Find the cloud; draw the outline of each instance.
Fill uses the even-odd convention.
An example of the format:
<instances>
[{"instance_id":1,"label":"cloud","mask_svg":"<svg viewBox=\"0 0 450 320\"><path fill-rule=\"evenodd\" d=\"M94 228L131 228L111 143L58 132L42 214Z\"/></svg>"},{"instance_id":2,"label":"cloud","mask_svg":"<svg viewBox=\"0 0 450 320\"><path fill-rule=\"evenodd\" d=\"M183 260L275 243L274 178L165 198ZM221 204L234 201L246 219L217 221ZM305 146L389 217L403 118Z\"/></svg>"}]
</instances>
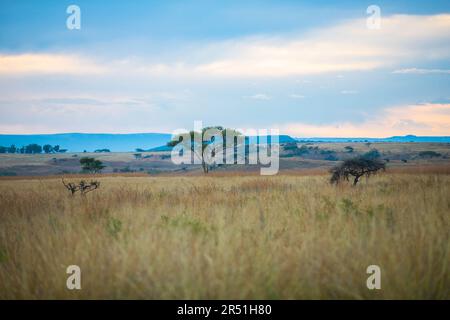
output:
<instances>
[{"instance_id":1,"label":"cloud","mask_svg":"<svg viewBox=\"0 0 450 320\"><path fill-rule=\"evenodd\" d=\"M351 122L316 125L301 123L290 123L277 126L281 132L295 136L308 137L382 137L411 134L420 135L450 136L450 104L437 104L427 103L424 104L401 106L385 109L381 115L371 117L359 123Z\"/></svg>"},{"instance_id":2,"label":"cloud","mask_svg":"<svg viewBox=\"0 0 450 320\"><path fill-rule=\"evenodd\" d=\"M231 40L226 42L210 45L207 51L216 55L209 61L193 67L193 71L211 75L237 77L277 77L351 71L364 71L393 65L407 61L444 59L450 57L450 14L428 16L398 15L382 18L382 28L378 30L371 30L366 27L364 19L353 20L333 27L317 30L301 36L261 37Z\"/></svg>"},{"instance_id":3,"label":"cloud","mask_svg":"<svg viewBox=\"0 0 450 320\"><path fill-rule=\"evenodd\" d=\"M450 74L450 69L430 69L412 68L408 68L404 69L401 69L395 70L391 73L398 74L421 74L419 75L428 74Z\"/></svg>"},{"instance_id":4,"label":"cloud","mask_svg":"<svg viewBox=\"0 0 450 320\"><path fill-rule=\"evenodd\" d=\"M8 74L11 75L36 74L72 74L70 75L100 74L106 71L105 67L103 67L89 60L72 55L56 54L21 54L19 55L0 55L0 75Z\"/></svg>"},{"instance_id":5,"label":"cloud","mask_svg":"<svg viewBox=\"0 0 450 320\"><path fill-rule=\"evenodd\" d=\"M271 98L270 96L266 94L258 93L259 94L255 94L251 96L246 97L248 98L256 100L270 100Z\"/></svg>"},{"instance_id":6,"label":"cloud","mask_svg":"<svg viewBox=\"0 0 450 320\"><path fill-rule=\"evenodd\" d=\"M0 74L96 74L110 72L120 75L132 75L182 77L281 77L330 73L339 73L350 71L364 71L393 66L397 64L418 61L434 61L450 57L450 14L434 15L395 15L382 18L382 28L378 30L367 29L365 19L354 19L334 26L317 29L301 34L262 35L201 44L191 44L175 52L165 55L123 57L123 59L98 62L74 55L48 54L0 55Z\"/></svg>"},{"instance_id":7,"label":"cloud","mask_svg":"<svg viewBox=\"0 0 450 320\"><path fill-rule=\"evenodd\" d=\"M190 99L190 92L184 91L163 92L151 91L141 95L129 95L119 92L78 95L71 95L67 96L63 93L56 93L52 95L45 94L12 98L0 98L0 132L6 134L48 133L75 132L95 132L99 133L110 132L122 133L143 132L170 132L174 127L181 126L186 113L190 112L184 103Z\"/></svg>"},{"instance_id":8,"label":"cloud","mask_svg":"<svg viewBox=\"0 0 450 320\"><path fill-rule=\"evenodd\" d=\"M343 90L342 89L341 94L348 95L356 94L359 92L355 90Z\"/></svg>"},{"instance_id":9,"label":"cloud","mask_svg":"<svg viewBox=\"0 0 450 320\"><path fill-rule=\"evenodd\" d=\"M293 99L301 99L305 98L305 96L300 94L291 94L289 97Z\"/></svg>"}]
</instances>

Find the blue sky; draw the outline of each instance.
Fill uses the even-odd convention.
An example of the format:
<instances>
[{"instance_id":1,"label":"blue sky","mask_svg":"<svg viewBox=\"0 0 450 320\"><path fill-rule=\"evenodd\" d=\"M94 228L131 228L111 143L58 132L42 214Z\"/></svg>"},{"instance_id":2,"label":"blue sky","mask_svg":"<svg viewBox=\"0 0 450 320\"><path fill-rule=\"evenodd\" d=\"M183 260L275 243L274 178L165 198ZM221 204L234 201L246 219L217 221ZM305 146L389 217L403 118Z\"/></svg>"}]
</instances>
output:
<instances>
[{"instance_id":1,"label":"blue sky","mask_svg":"<svg viewBox=\"0 0 450 320\"><path fill-rule=\"evenodd\" d=\"M378 137L407 134L428 135L450 135L450 3L446 1L335 1L122 1L3 1L0 5L0 133L107 132L171 132L178 128L192 128L194 120L202 120L205 125L219 124L237 128L278 128L283 133L301 137L324 136L357 136ZM72 3L81 8L81 30L69 30L66 26L66 9ZM373 30L366 27L367 7L374 3L381 8L380 29Z\"/></svg>"}]
</instances>

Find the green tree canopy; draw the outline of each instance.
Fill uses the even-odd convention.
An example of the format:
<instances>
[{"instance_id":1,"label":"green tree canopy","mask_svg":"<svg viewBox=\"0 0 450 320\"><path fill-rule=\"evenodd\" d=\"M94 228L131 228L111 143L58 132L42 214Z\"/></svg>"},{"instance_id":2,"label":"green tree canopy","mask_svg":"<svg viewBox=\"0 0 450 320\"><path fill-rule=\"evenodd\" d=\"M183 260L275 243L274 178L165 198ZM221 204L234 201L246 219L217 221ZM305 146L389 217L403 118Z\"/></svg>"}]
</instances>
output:
<instances>
[{"instance_id":1,"label":"green tree canopy","mask_svg":"<svg viewBox=\"0 0 450 320\"><path fill-rule=\"evenodd\" d=\"M43 148L44 152L48 154L49 153L53 152L53 147L51 145L47 144L43 146Z\"/></svg>"},{"instance_id":2,"label":"green tree canopy","mask_svg":"<svg viewBox=\"0 0 450 320\"><path fill-rule=\"evenodd\" d=\"M222 146L223 151L223 158L225 161L225 155L227 146L226 143L227 136L232 137L242 136L242 134L236 130L222 127L224 126L210 126L208 127L204 127L201 132L191 131L188 133L179 135L172 140L167 143L167 146L174 147L179 144L182 143L186 136L190 137L190 142L191 144L190 149L197 157L201 159L203 169L204 173L209 173L209 166L206 162L204 153L207 146L213 143L217 144ZM222 136L222 141L216 141L214 136L210 137L208 135L208 131L210 129L219 131ZM195 143L195 135L200 136L201 142L201 152L198 152ZM233 154L235 149L235 141L233 141Z\"/></svg>"},{"instance_id":3,"label":"green tree canopy","mask_svg":"<svg viewBox=\"0 0 450 320\"><path fill-rule=\"evenodd\" d=\"M80 163L82 167L82 170L91 173L100 173L103 168L105 168L105 166L100 160L96 160L95 158L84 157L80 159Z\"/></svg>"},{"instance_id":4,"label":"green tree canopy","mask_svg":"<svg viewBox=\"0 0 450 320\"><path fill-rule=\"evenodd\" d=\"M339 165L334 167L330 171L332 175L330 181L333 184L337 184L343 180L349 181L350 175L354 177L353 185L356 185L361 177L364 176L368 177L376 173L380 170L385 170L385 163L377 159L367 159L363 157L359 157L347 160Z\"/></svg>"}]
</instances>

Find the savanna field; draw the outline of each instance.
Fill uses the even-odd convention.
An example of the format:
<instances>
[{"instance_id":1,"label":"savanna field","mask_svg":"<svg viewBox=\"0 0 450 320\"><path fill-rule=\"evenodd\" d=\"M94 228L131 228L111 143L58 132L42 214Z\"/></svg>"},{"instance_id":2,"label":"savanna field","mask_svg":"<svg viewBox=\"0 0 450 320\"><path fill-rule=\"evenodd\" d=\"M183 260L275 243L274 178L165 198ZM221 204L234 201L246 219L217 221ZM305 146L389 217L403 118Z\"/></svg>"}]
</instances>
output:
<instances>
[{"instance_id":1,"label":"savanna field","mask_svg":"<svg viewBox=\"0 0 450 320\"><path fill-rule=\"evenodd\" d=\"M329 184L327 174L282 174L270 177L242 174L226 174L213 176L100 177L100 188L83 196L71 196L58 178L31 179L21 178L0 180L0 299L117 299L370 299L450 299L450 175L446 172L388 171L363 181L355 187L345 184L336 187ZM382 273L382 290L368 290L366 286L366 267L373 264L379 265ZM66 267L73 264L81 266L82 289L70 291L66 287Z\"/></svg>"}]
</instances>

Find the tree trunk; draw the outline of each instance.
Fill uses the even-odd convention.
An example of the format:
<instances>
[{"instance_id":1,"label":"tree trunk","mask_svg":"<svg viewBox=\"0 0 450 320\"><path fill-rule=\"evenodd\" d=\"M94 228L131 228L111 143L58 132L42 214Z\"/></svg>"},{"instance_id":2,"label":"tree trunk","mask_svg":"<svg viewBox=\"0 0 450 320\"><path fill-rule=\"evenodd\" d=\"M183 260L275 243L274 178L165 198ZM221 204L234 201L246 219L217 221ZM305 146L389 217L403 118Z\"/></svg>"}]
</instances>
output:
<instances>
[{"instance_id":1,"label":"tree trunk","mask_svg":"<svg viewBox=\"0 0 450 320\"><path fill-rule=\"evenodd\" d=\"M208 171L208 166L202 159L202 165L204 173L207 174L209 170Z\"/></svg>"}]
</instances>

